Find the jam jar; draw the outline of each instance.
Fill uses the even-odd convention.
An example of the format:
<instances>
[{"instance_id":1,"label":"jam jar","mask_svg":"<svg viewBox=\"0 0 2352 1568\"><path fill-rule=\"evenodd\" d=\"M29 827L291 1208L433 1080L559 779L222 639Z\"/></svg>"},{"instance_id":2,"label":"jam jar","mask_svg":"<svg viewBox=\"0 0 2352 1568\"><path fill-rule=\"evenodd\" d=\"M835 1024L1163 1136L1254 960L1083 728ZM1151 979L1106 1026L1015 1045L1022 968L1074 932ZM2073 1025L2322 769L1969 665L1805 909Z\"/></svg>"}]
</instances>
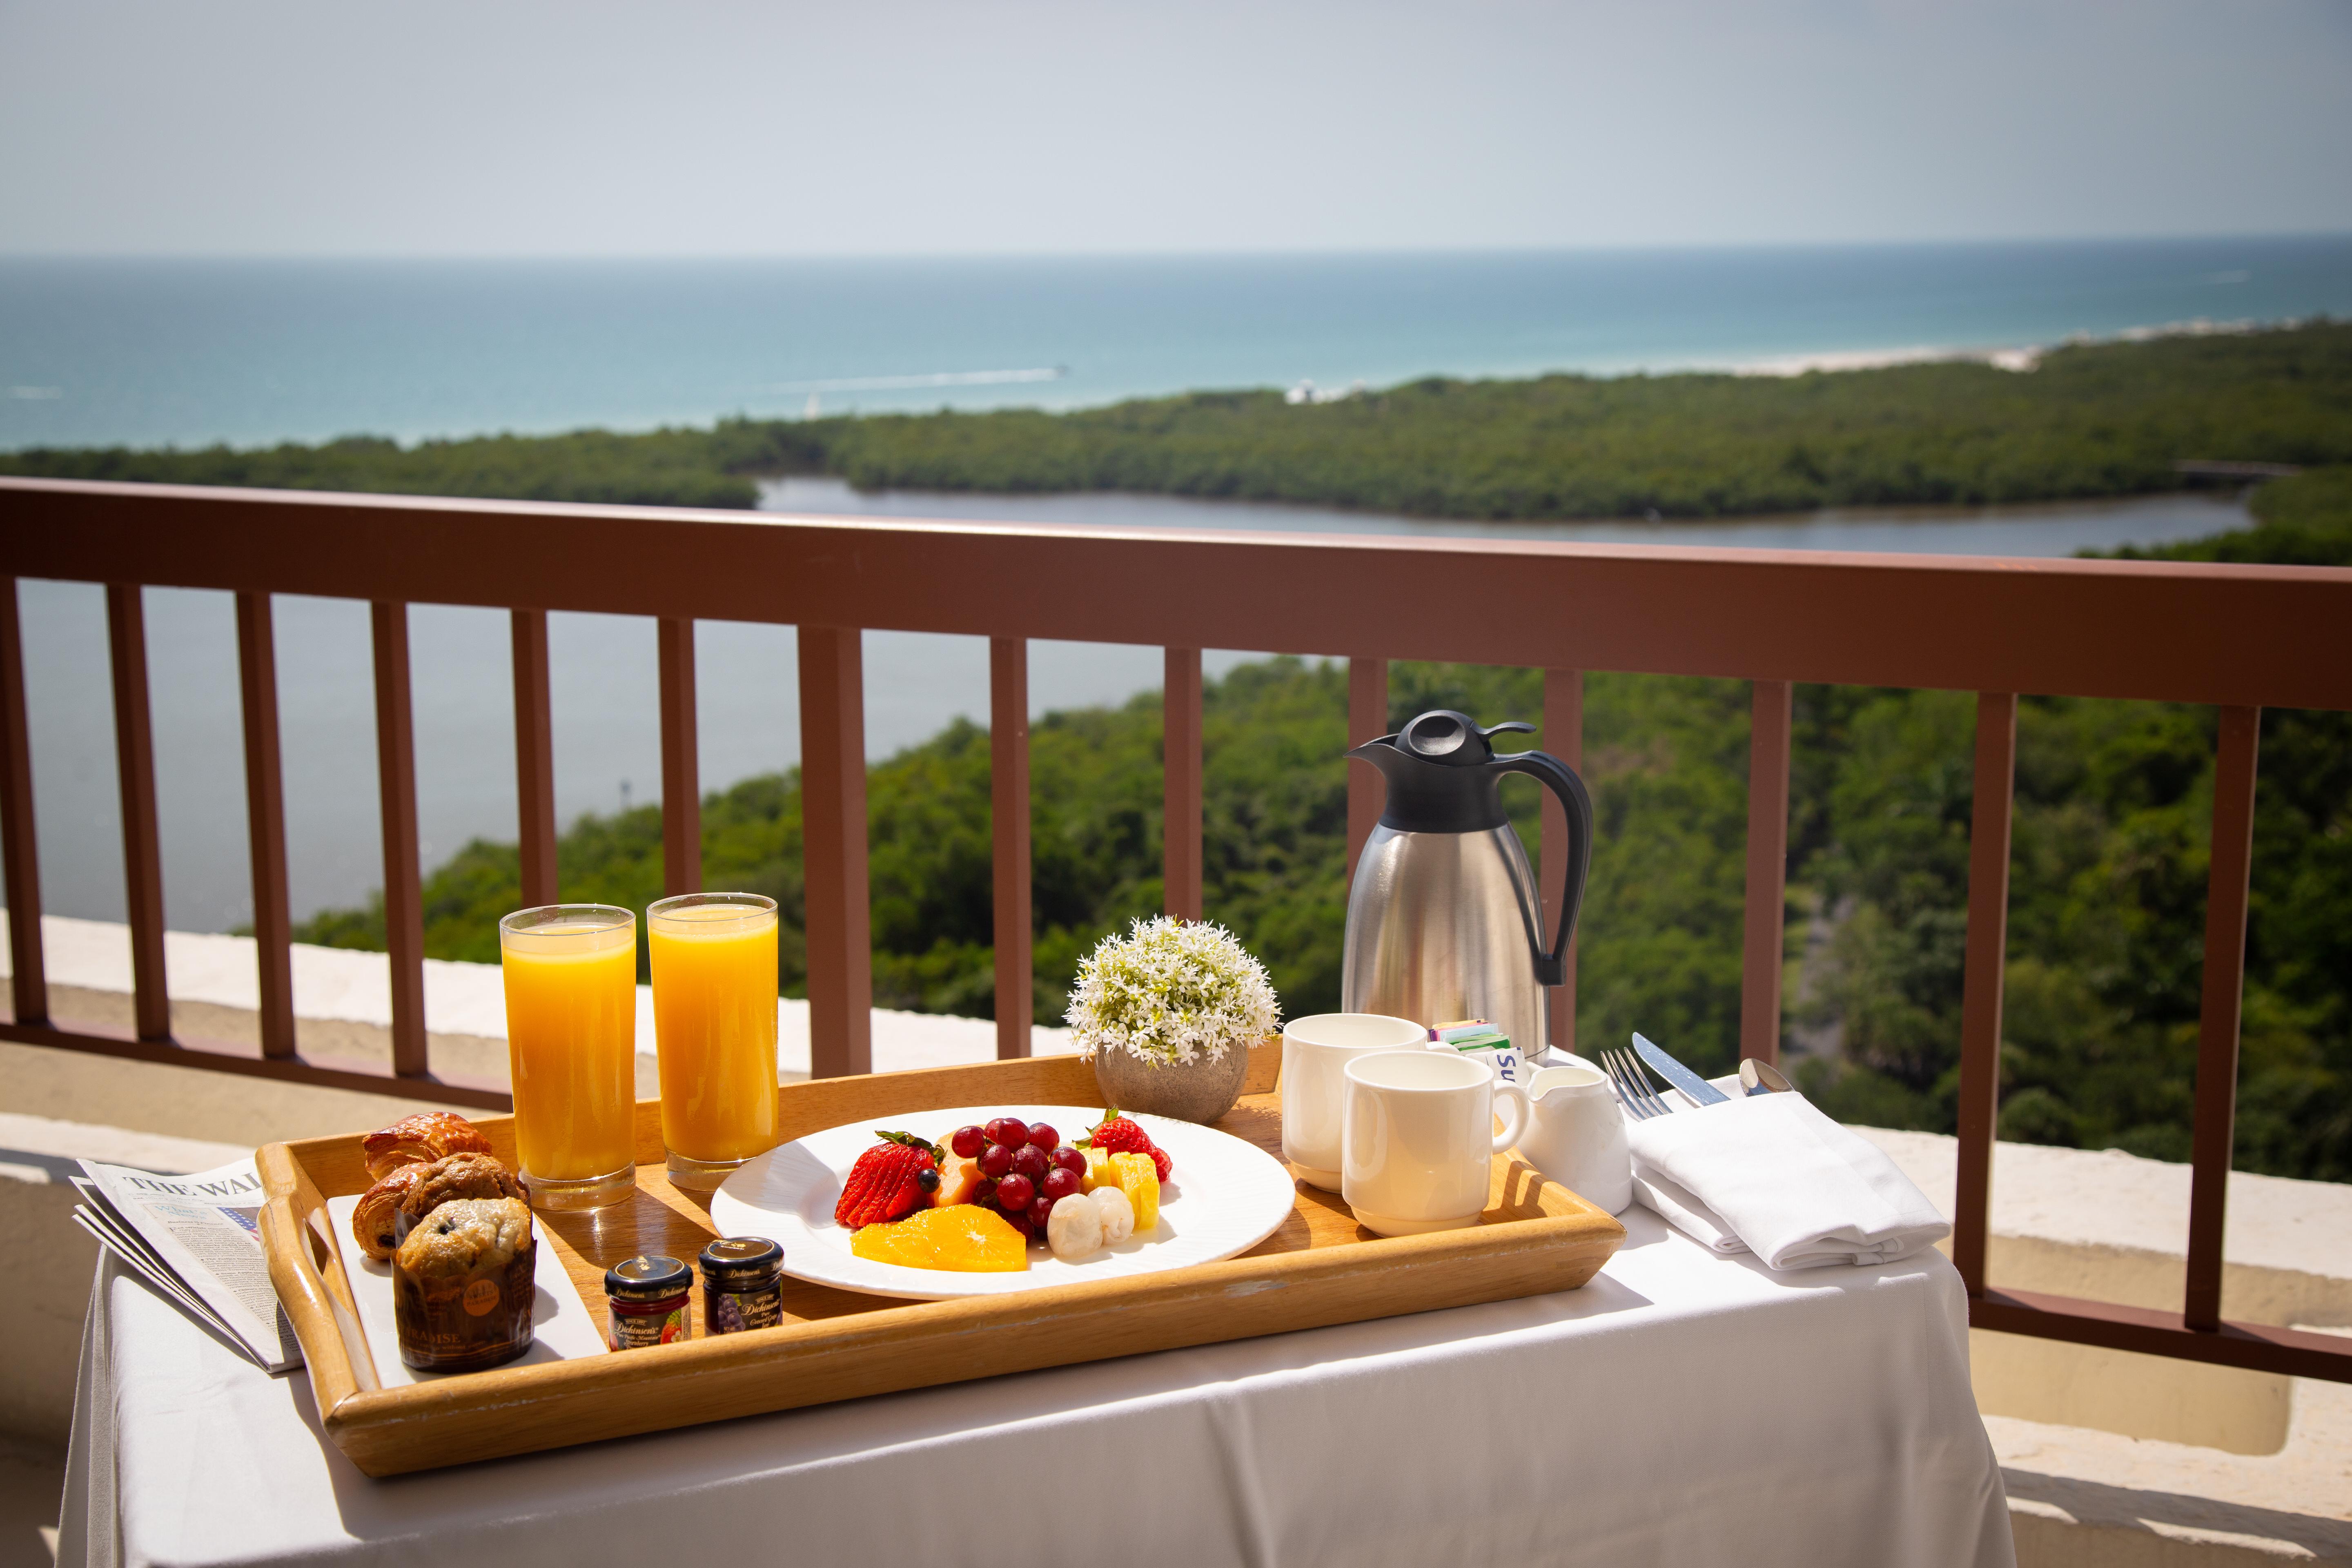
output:
<instances>
[{"instance_id":1,"label":"jam jar","mask_svg":"<svg viewBox=\"0 0 2352 1568\"><path fill-rule=\"evenodd\" d=\"M604 1282L610 1314L608 1344L614 1352L685 1341L688 1334L688 1305L692 1275L685 1262L661 1254L633 1257L607 1270Z\"/></svg>"},{"instance_id":2,"label":"jam jar","mask_svg":"<svg viewBox=\"0 0 2352 1568\"><path fill-rule=\"evenodd\" d=\"M703 1289L704 1334L713 1336L778 1325L782 1319L782 1251L777 1243L766 1237L742 1237L719 1239L706 1245L699 1256Z\"/></svg>"}]
</instances>

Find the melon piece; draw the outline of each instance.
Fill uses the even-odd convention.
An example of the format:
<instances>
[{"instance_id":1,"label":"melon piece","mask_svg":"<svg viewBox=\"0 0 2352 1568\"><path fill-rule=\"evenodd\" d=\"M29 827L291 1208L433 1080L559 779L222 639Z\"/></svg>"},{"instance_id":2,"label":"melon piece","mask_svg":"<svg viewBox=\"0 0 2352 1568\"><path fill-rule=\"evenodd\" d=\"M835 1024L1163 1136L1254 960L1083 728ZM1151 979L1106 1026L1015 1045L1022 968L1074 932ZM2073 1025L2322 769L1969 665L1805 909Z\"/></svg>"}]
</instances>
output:
<instances>
[{"instance_id":1,"label":"melon piece","mask_svg":"<svg viewBox=\"0 0 2352 1568\"><path fill-rule=\"evenodd\" d=\"M944 1207L974 1203L983 1178L976 1161L950 1153L940 1170L940 1186L930 1196L930 1206Z\"/></svg>"}]
</instances>

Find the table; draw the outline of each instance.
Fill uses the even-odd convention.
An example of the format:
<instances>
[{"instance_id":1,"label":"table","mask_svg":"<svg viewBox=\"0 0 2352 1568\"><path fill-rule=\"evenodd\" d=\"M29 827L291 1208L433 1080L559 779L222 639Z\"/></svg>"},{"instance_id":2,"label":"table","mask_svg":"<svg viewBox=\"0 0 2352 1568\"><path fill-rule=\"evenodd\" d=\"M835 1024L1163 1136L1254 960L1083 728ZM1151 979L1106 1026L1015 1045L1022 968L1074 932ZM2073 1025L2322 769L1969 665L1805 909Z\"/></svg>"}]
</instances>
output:
<instances>
[{"instance_id":1,"label":"table","mask_svg":"<svg viewBox=\"0 0 2352 1568\"><path fill-rule=\"evenodd\" d=\"M1749 1259L1716 1258L1636 1206L1621 1253L1584 1289L929 1389L379 1481L363 1477L320 1435L305 1375L263 1375L135 1277L101 1258L83 1344L60 1563L665 1563L1247 1564L1622 1563L1763 1565L2013 1564L2003 1486L1969 1386L1964 1291L1943 1257L1776 1275Z\"/></svg>"}]
</instances>

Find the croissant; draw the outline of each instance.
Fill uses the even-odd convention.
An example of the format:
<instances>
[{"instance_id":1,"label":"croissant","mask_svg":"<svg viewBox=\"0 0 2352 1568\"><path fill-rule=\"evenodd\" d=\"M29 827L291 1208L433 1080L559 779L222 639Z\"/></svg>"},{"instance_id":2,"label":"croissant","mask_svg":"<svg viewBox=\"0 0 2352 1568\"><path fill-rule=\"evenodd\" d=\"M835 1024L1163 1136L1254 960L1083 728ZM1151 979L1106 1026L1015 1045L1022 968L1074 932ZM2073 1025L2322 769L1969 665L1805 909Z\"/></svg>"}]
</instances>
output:
<instances>
[{"instance_id":1,"label":"croissant","mask_svg":"<svg viewBox=\"0 0 2352 1568\"><path fill-rule=\"evenodd\" d=\"M355 1239L371 1258L382 1262L391 1259L398 1238L394 1222L402 1201L424 1177L429 1167L424 1164L404 1164L379 1180L360 1198L351 1222Z\"/></svg>"},{"instance_id":2,"label":"croissant","mask_svg":"<svg viewBox=\"0 0 2352 1568\"><path fill-rule=\"evenodd\" d=\"M431 1163L455 1153L490 1154L491 1145L479 1131L463 1117L446 1111L419 1112L365 1136L362 1143L362 1158L372 1180L380 1181L403 1165Z\"/></svg>"}]
</instances>

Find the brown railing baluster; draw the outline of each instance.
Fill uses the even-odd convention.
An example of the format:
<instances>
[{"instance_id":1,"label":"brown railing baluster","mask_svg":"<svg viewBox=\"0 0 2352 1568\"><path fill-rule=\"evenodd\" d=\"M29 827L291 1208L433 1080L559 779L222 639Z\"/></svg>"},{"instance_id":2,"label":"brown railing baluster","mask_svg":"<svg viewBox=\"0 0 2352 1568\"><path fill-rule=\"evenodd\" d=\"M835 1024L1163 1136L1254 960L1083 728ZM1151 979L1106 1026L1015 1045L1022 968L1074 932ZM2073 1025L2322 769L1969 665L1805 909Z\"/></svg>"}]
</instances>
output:
<instances>
[{"instance_id":1,"label":"brown railing baluster","mask_svg":"<svg viewBox=\"0 0 2352 1568\"><path fill-rule=\"evenodd\" d=\"M1985 1291L1993 1146L1997 1130L2014 773L2017 698L2011 693L1986 692L1978 698L1958 1122L1958 1160L1952 1257L1970 1296Z\"/></svg>"},{"instance_id":2,"label":"brown railing baluster","mask_svg":"<svg viewBox=\"0 0 2352 1568\"><path fill-rule=\"evenodd\" d=\"M257 953L261 1046L265 1058L289 1058L297 1050L290 970L290 920L271 597L267 593L239 592L236 599L248 823L249 858Z\"/></svg>"},{"instance_id":3,"label":"brown railing baluster","mask_svg":"<svg viewBox=\"0 0 2352 1568\"><path fill-rule=\"evenodd\" d=\"M2228 1180L2233 1158L2233 1133L2261 709L2230 705L2220 710L2192 1142L2192 1178L2184 1319L2190 1330L2212 1331L2220 1328Z\"/></svg>"},{"instance_id":4,"label":"brown railing baluster","mask_svg":"<svg viewBox=\"0 0 2352 1568\"><path fill-rule=\"evenodd\" d=\"M542 907L559 902L551 731L551 704L547 612L518 608L510 612L520 843L520 903L523 908Z\"/></svg>"},{"instance_id":5,"label":"brown railing baluster","mask_svg":"<svg viewBox=\"0 0 2352 1568\"><path fill-rule=\"evenodd\" d=\"M991 800L993 844L993 946L997 1054L999 1059L1031 1056L1034 994L1028 671L1026 639L991 639Z\"/></svg>"},{"instance_id":6,"label":"brown railing baluster","mask_svg":"<svg viewBox=\"0 0 2352 1568\"><path fill-rule=\"evenodd\" d=\"M861 634L858 629L803 626L798 632L802 734L805 938L814 1078L827 1078L871 1071L871 940Z\"/></svg>"},{"instance_id":7,"label":"brown railing baluster","mask_svg":"<svg viewBox=\"0 0 2352 1568\"><path fill-rule=\"evenodd\" d=\"M1583 673L1573 668L1547 668L1544 673L1540 737L1545 750L1580 772L1583 721ZM1566 812L1548 788L1543 793L1539 886L1544 902L1547 934L1555 931L1562 916L1560 868L1568 854ZM1575 1049L1577 944L1572 933L1566 952L1563 984L1549 990L1549 1044L1566 1053Z\"/></svg>"},{"instance_id":8,"label":"brown railing baluster","mask_svg":"<svg viewBox=\"0 0 2352 1568\"><path fill-rule=\"evenodd\" d=\"M1163 900L1166 914L1196 921L1202 916L1202 682L1201 649L1171 647L1165 649L1163 754Z\"/></svg>"},{"instance_id":9,"label":"brown railing baluster","mask_svg":"<svg viewBox=\"0 0 2352 1568\"><path fill-rule=\"evenodd\" d=\"M1349 695L1348 745L1351 748L1388 732L1389 662L1383 658L1351 657L1348 662ZM1350 889L1357 862L1380 818L1385 790L1379 773L1367 763L1348 763L1348 876Z\"/></svg>"},{"instance_id":10,"label":"brown railing baluster","mask_svg":"<svg viewBox=\"0 0 2352 1568\"><path fill-rule=\"evenodd\" d=\"M164 953L164 920L142 593L138 584L110 583L106 587L125 877L133 975L135 1028L139 1039L162 1042L172 1037Z\"/></svg>"},{"instance_id":11,"label":"brown railing baluster","mask_svg":"<svg viewBox=\"0 0 2352 1568\"><path fill-rule=\"evenodd\" d=\"M378 601L371 605L383 850L383 902L390 969L394 1071L401 1077L423 1077L429 1073L423 989L423 933L406 604Z\"/></svg>"},{"instance_id":12,"label":"brown railing baluster","mask_svg":"<svg viewBox=\"0 0 2352 1568\"><path fill-rule=\"evenodd\" d=\"M0 863L5 865L5 900L10 920L13 1021L21 1024L46 1023L47 1016L37 835L23 668L17 579L0 577Z\"/></svg>"},{"instance_id":13,"label":"brown railing baluster","mask_svg":"<svg viewBox=\"0 0 2352 1568\"><path fill-rule=\"evenodd\" d=\"M699 807L695 626L691 619L664 617L658 621L660 710L663 779L663 837L666 894L672 896L702 891L702 862Z\"/></svg>"},{"instance_id":14,"label":"brown railing baluster","mask_svg":"<svg viewBox=\"0 0 2352 1568\"><path fill-rule=\"evenodd\" d=\"M1741 1055L1777 1063L1780 1051L1792 689L1790 682L1759 680L1753 683L1740 1046Z\"/></svg>"}]
</instances>

